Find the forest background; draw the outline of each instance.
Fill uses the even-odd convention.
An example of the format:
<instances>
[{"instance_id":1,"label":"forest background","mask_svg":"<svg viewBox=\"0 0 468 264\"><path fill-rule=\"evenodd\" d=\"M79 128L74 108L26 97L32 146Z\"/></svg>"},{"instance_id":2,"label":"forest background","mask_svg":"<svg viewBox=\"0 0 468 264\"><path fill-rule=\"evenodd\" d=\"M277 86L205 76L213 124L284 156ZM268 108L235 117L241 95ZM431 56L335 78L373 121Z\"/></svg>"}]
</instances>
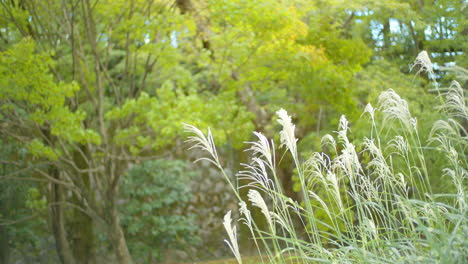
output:
<instances>
[{"instance_id":1,"label":"forest background","mask_svg":"<svg viewBox=\"0 0 468 264\"><path fill-rule=\"evenodd\" d=\"M283 108L293 115L301 156L321 149L321 136L336 130L341 113L355 126L352 137L359 137L361 111L367 103L375 101L382 91L392 88L408 101L422 131L428 131L439 115L433 108L437 99L433 80L443 87L456 77L447 68L467 68L466 50L468 42L467 2L462 0L360 0L350 1L328 0L171 0L0 0L0 263L154 263L162 261L192 261L221 258L230 255L229 248L222 243L225 236L221 220L227 210L237 205L227 183L206 163L190 163L201 155L188 149L182 123L189 123L202 129L211 128L229 176L234 178L241 162L248 163L244 142L253 141L252 131L259 131L279 142L275 112ZM301 199L291 159L285 156L280 163L278 174L286 194L295 200ZM434 64L434 75L416 77L417 68L410 71L414 59L422 50L427 50ZM429 177L433 188L442 191L453 187L435 170ZM241 229L241 247L248 251L252 242L243 238ZM428 161L436 165L444 161L435 154Z\"/></svg>"}]
</instances>

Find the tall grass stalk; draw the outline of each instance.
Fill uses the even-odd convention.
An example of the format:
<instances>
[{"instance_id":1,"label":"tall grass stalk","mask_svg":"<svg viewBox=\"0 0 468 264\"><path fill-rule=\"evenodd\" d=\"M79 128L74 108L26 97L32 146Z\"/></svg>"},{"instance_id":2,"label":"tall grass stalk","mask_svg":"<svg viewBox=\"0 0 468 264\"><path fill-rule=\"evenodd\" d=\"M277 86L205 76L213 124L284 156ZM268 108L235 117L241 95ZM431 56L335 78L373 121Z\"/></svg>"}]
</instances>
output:
<instances>
[{"instance_id":1,"label":"tall grass stalk","mask_svg":"<svg viewBox=\"0 0 468 264\"><path fill-rule=\"evenodd\" d=\"M468 256L468 231L466 193L467 166L466 149L468 145L466 131L461 123L468 121L465 93L458 82L454 82L442 96L443 104L438 108L446 115L446 119L435 122L428 142L447 158L446 167L439 173L456 187L455 193L435 194L432 190L426 160L416 118L412 117L406 101L392 90L381 93L377 109L368 104L363 112L369 115L372 124L368 138L363 139L362 151L358 152L356 146L348 139L349 123L342 115L336 136L326 135L321 143L330 147L330 153L315 153L303 161L298 154L295 127L286 111L282 109L277 112L278 122L282 127L280 134L281 146L291 155L301 186L301 203L286 196L276 172L276 152L273 141L258 132L253 132L258 141L250 142L247 150L252 153L251 163L243 164L244 168L236 176L248 183L242 186L236 186L226 173L218 158L213 138L209 130L206 136L195 127L186 125L186 130L192 134L189 141L209 154L205 159L214 164L221 172L234 191L239 203L240 223L246 225L264 262L277 263L466 263ZM227 242L238 262L242 263L237 240L236 229L231 223L231 211L225 215L224 223L229 238ZM422 53L416 60L433 79L432 67L427 53ZM388 142L382 140L382 131L396 127L400 134ZM263 219L254 219L247 206L250 202L254 211L259 210L267 225L263 229L258 222ZM379 128L376 121L377 113L382 114L384 126ZM240 195L240 188L248 188L247 202ZM317 212L325 212L325 216L318 216ZM404 161L396 163L397 159Z\"/></svg>"}]
</instances>

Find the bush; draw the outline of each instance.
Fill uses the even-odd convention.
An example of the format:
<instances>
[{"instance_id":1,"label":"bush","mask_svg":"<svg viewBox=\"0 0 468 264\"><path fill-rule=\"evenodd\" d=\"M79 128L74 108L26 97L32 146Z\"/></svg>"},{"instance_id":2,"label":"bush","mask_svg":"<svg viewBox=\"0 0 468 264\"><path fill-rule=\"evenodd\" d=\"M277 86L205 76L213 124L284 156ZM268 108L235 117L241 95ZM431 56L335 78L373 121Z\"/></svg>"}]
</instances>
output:
<instances>
[{"instance_id":1,"label":"bush","mask_svg":"<svg viewBox=\"0 0 468 264\"><path fill-rule=\"evenodd\" d=\"M168 249L183 248L189 244L195 244L198 240L196 233L196 226L193 215L187 215L184 210L191 198L190 182L192 178L196 177L195 173L188 170L188 164L177 160L154 160L144 162L131 168L123 184L122 193L125 202L122 208L122 223L124 227L126 237L130 242L130 250L136 261L140 263L152 263L152 261L161 261L164 257L163 253Z\"/></svg>"}]
</instances>

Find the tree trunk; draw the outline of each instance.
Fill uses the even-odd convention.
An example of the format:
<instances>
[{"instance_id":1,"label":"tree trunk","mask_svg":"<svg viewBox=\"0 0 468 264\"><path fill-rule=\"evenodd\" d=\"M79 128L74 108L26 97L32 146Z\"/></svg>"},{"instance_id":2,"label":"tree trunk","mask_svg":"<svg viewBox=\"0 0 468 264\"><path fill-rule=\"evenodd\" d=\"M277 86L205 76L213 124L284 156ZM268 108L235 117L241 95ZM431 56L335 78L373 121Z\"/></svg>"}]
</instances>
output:
<instances>
[{"instance_id":1,"label":"tree trunk","mask_svg":"<svg viewBox=\"0 0 468 264\"><path fill-rule=\"evenodd\" d=\"M120 217L117 209L114 203L111 208L110 212L112 243L114 250L115 250L117 259L119 264L132 264L133 261L127 246L125 237L122 229L120 223Z\"/></svg>"},{"instance_id":2,"label":"tree trunk","mask_svg":"<svg viewBox=\"0 0 468 264\"><path fill-rule=\"evenodd\" d=\"M387 18L383 24L383 31L382 29L383 37L384 49L388 52L391 47L391 42L390 33L391 35L390 26L390 22Z\"/></svg>"},{"instance_id":3,"label":"tree trunk","mask_svg":"<svg viewBox=\"0 0 468 264\"><path fill-rule=\"evenodd\" d=\"M96 263L95 258L95 245L93 227L93 222L91 218L87 215L77 209L73 209L73 217L68 223L69 228L73 254L77 262L81 264L92 264Z\"/></svg>"},{"instance_id":4,"label":"tree trunk","mask_svg":"<svg viewBox=\"0 0 468 264\"><path fill-rule=\"evenodd\" d=\"M9 263L10 248L9 245L9 233L7 229L7 226L1 225L0 226L0 263Z\"/></svg>"},{"instance_id":5,"label":"tree trunk","mask_svg":"<svg viewBox=\"0 0 468 264\"><path fill-rule=\"evenodd\" d=\"M9 248L10 233L7 226L5 225L0 224L0 263L9 263L10 247ZM8 197L0 197L0 219L3 217L8 217L8 212L10 211L11 205L10 205ZM4 163L3 168L4 169L0 172L3 174L7 174L5 167L6 167ZM0 192L4 190L0 189Z\"/></svg>"},{"instance_id":6,"label":"tree trunk","mask_svg":"<svg viewBox=\"0 0 468 264\"><path fill-rule=\"evenodd\" d=\"M74 264L76 263L73 256L67 237L65 229L63 210L63 205L59 203L63 202L63 193L62 186L56 183L52 183L52 188L51 192L52 196L51 202L53 203L51 207L51 223L56 246L57 253L62 264ZM53 172L58 178L58 171Z\"/></svg>"},{"instance_id":7,"label":"tree trunk","mask_svg":"<svg viewBox=\"0 0 468 264\"><path fill-rule=\"evenodd\" d=\"M72 248L74 256L77 262L81 264L92 264L96 263L96 257L94 227L94 221L90 216L77 209L72 209L72 217L67 222L69 229ZM93 188L89 179L89 175L85 173L80 173L75 176L81 178L80 183L88 190L87 201L90 202L94 202L94 192L92 192ZM73 154L73 159L77 167L83 170L89 169L89 165L82 155L80 155L78 151ZM71 199L72 202L81 206L86 207L80 199L75 194ZM84 146L80 146L81 152L88 156L88 151Z\"/></svg>"}]
</instances>

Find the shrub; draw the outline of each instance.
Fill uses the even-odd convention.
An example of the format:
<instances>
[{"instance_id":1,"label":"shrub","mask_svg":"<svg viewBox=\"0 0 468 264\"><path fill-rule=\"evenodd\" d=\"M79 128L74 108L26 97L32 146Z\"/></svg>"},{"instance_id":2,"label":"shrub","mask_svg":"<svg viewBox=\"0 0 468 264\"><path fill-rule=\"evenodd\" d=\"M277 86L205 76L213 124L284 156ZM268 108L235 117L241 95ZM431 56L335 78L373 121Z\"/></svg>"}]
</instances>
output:
<instances>
[{"instance_id":1,"label":"shrub","mask_svg":"<svg viewBox=\"0 0 468 264\"><path fill-rule=\"evenodd\" d=\"M126 201L122 208L122 223L124 227L126 237L130 242L130 249L137 262L148 263L155 261L161 261L164 257L163 252L168 249L183 248L189 244L195 244L198 240L196 233L196 227L193 215L187 215L183 210L191 200L190 179L196 176L193 172L189 171L187 163L176 160L154 160L144 162L131 168L123 184L122 195Z\"/></svg>"}]
</instances>

